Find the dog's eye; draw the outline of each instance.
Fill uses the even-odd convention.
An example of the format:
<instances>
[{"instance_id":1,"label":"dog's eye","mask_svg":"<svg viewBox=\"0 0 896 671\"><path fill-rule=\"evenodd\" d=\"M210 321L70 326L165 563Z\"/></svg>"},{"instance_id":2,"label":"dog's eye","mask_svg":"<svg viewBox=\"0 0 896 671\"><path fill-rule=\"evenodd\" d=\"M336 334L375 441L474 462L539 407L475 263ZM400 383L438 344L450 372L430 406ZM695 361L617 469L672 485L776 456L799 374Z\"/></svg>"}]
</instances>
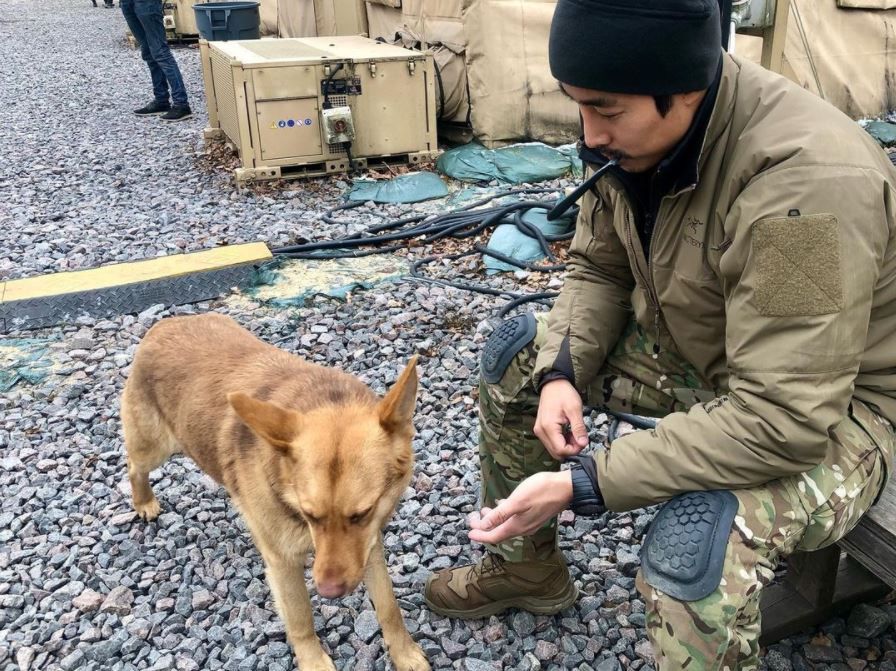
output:
<instances>
[{"instance_id":1,"label":"dog's eye","mask_svg":"<svg viewBox=\"0 0 896 671\"><path fill-rule=\"evenodd\" d=\"M348 519L351 524L359 524L363 522L370 514L372 510L372 507L363 511L350 516Z\"/></svg>"},{"instance_id":2,"label":"dog's eye","mask_svg":"<svg viewBox=\"0 0 896 671\"><path fill-rule=\"evenodd\" d=\"M302 513L306 520L309 524L316 525L320 523L320 518L315 516L311 514L306 511L302 510Z\"/></svg>"}]
</instances>

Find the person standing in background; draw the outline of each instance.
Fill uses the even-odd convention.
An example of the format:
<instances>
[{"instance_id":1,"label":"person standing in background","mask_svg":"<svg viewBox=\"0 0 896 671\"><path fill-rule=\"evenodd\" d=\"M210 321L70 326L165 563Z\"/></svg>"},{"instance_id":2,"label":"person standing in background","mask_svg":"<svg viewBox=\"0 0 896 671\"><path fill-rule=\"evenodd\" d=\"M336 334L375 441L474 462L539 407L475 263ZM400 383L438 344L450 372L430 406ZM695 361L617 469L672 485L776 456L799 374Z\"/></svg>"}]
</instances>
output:
<instances>
[{"instance_id":1,"label":"person standing in background","mask_svg":"<svg viewBox=\"0 0 896 671\"><path fill-rule=\"evenodd\" d=\"M161 115L164 121L180 121L190 118L192 114L186 90L181 73L168 45L163 20L162 0L120 0L120 6L130 30L140 45L142 58L149 68L153 86L154 101L149 104L133 111L139 116Z\"/></svg>"}]
</instances>

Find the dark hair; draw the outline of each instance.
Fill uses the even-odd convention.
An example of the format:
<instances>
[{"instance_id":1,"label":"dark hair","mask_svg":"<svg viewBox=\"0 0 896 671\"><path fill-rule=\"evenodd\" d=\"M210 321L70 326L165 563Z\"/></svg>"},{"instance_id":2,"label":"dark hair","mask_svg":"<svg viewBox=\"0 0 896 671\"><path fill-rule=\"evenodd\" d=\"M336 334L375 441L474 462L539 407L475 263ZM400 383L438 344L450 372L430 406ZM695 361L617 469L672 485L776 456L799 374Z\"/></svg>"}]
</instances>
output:
<instances>
[{"instance_id":1,"label":"dark hair","mask_svg":"<svg viewBox=\"0 0 896 671\"><path fill-rule=\"evenodd\" d=\"M661 116L665 117L673 105L673 100L672 95L668 94L656 95L653 96L657 110Z\"/></svg>"}]
</instances>

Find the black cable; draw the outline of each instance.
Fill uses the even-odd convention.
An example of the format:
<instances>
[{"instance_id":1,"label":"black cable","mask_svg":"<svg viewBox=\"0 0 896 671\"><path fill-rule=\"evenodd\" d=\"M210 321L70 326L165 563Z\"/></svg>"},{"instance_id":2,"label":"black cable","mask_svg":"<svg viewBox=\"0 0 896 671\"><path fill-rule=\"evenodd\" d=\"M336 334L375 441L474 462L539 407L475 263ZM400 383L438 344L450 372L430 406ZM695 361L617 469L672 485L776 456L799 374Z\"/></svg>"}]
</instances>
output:
<instances>
[{"instance_id":1,"label":"black cable","mask_svg":"<svg viewBox=\"0 0 896 671\"><path fill-rule=\"evenodd\" d=\"M436 120L441 118L445 108L445 98L444 85L439 65L433 54L433 64L438 90L438 109L436 113ZM429 46L441 46L445 48L441 43L433 43Z\"/></svg>"},{"instance_id":2,"label":"black cable","mask_svg":"<svg viewBox=\"0 0 896 671\"><path fill-rule=\"evenodd\" d=\"M608 428L608 441L611 445L618 437L619 423L624 421L639 429L655 429L659 419L626 413L606 410L613 417Z\"/></svg>"},{"instance_id":3,"label":"black cable","mask_svg":"<svg viewBox=\"0 0 896 671\"><path fill-rule=\"evenodd\" d=\"M464 290L488 295L508 297L512 299L499 310L498 316L502 318L513 309L524 303L534 301L542 302L547 299L557 297L557 293L520 294L506 290L498 289L484 285L477 285L466 283L426 277L420 274L419 270L421 266L434 261L441 261L446 259L453 260L473 255L477 250L445 255L436 255L417 260L412 263L410 272L411 278L432 284ZM518 265L523 262L512 260L511 262Z\"/></svg>"},{"instance_id":4,"label":"black cable","mask_svg":"<svg viewBox=\"0 0 896 671\"><path fill-rule=\"evenodd\" d=\"M338 72L343 68L343 64L339 63L330 73L325 81L324 88L324 101L323 105L324 109L329 109L332 107L329 100L330 87L334 76Z\"/></svg>"},{"instance_id":5,"label":"black cable","mask_svg":"<svg viewBox=\"0 0 896 671\"><path fill-rule=\"evenodd\" d=\"M351 149L352 141L348 141L343 143L344 148L346 152L350 170L350 174L354 174L357 172L356 168L352 154Z\"/></svg>"},{"instance_id":6,"label":"black cable","mask_svg":"<svg viewBox=\"0 0 896 671\"><path fill-rule=\"evenodd\" d=\"M508 204L486 207L493 200L513 195L555 193L558 189L540 188L518 188L494 194L442 215L411 215L369 227L364 231L347 235L338 239L311 242L273 249L272 253L276 256L299 259L319 259L354 258L406 249L410 240L418 239L421 244L428 244L443 238L465 239L503 223L508 218L524 234L536 240L544 253L552 261L556 260L548 245L551 241L569 239L573 232L556 235L547 235L521 218L525 212L534 209L549 210L552 204L539 201L515 201ZM523 269L539 272L552 272L565 269L565 264L539 265L515 259L481 244L475 244L472 250L446 255L435 255L413 261L409 275L416 280L491 295L508 297L512 300L500 310L499 316L528 301L544 301L554 297L556 293L522 294L486 286L426 277L420 272L421 267L435 260L453 260L476 254L487 255ZM333 218L335 213L360 207L364 202L353 202L339 205L331 209L322 217L325 222L336 225L349 223ZM375 247L372 249L358 249L363 247Z\"/></svg>"}]
</instances>

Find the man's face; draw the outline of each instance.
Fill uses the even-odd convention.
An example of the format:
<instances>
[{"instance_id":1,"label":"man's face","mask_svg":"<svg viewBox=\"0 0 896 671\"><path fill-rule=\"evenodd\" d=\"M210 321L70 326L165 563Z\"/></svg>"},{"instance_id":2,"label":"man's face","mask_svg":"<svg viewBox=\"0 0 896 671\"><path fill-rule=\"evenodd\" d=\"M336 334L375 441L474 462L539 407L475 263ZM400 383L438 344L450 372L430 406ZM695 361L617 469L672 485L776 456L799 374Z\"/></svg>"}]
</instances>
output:
<instances>
[{"instance_id":1,"label":"man's face","mask_svg":"<svg viewBox=\"0 0 896 671\"><path fill-rule=\"evenodd\" d=\"M579 105L584 127L584 142L590 148L598 150L609 159L619 159L620 167L629 172L642 172L653 168L670 152L686 133L690 126L706 91L700 91L673 95L671 107L665 115L661 115L652 96L608 93L561 83L563 92Z\"/></svg>"}]
</instances>

